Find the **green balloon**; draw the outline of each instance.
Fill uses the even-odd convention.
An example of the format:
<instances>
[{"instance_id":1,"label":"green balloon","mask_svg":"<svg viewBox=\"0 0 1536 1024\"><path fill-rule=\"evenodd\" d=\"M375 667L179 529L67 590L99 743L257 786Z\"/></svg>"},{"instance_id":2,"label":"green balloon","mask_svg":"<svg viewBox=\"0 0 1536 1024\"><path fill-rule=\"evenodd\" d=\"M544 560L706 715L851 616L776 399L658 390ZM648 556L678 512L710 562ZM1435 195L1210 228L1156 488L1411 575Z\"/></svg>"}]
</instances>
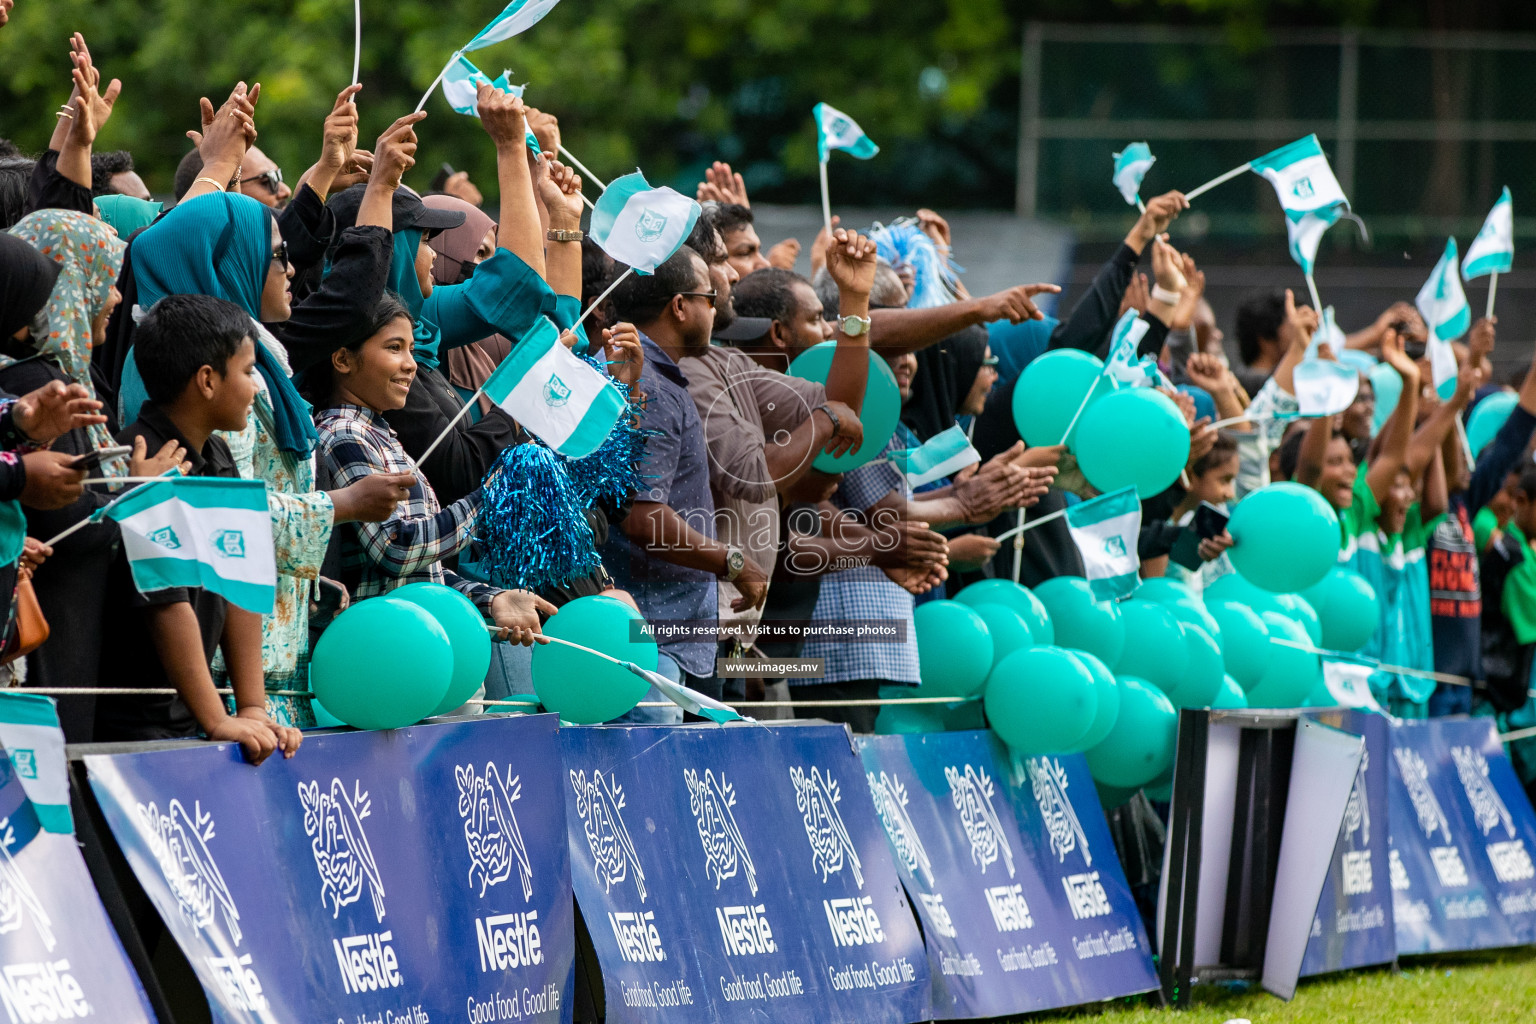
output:
<instances>
[{"instance_id":1,"label":"green balloon","mask_svg":"<svg viewBox=\"0 0 1536 1024\"><path fill-rule=\"evenodd\" d=\"M1473 408L1466 427L1467 439L1474 458L1493 439L1518 403L1518 395L1513 392L1498 392L1481 399Z\"/></svg>"},{"instance_id":2,"label":"green balloon","mask_svg":"<svg viewBox=\"0 0 1536 1024\"><path fill-rule=\"evenodd\" d=\"M1165 604L1181 601L1200 602L1200 597L1187 585L1168 577L1153 577L1144 580L1133 594L1133 597Z\"/></svg>"},{"instance_id":3,"label":"green balloon","mask_svg":"<svg viewBox=\"0 0 1536 1024\"><path fill-rule=\"evenodd\" d=\"M1150 683L1130 676L1120 676L1121 705L1117 721L1107 737L1085 754L1093 778L1098 784L1119 787L1138 788L1157 778L1172 765L1177 739L1177 713L1165 694Z\"/></svg>"},{"instance_id":4,"label":"green balloon","mask_svg":"<svg viewBox=\"0 0 1536 1024\"><path fill-rule=\"evenodd\" d=\"M1017 650L1002 660L987 678L983 699L987 718L992 730L1013 749L1027 756L1070 752L1094 724L1097 707L1097 687L1091 671L1069 651L1058 647L1033 647Z\"/></svg>"},{"instance_id":5,"label":"green balloon","mask_svg":"<svg viewBox=\"0 0 1536 1024\"><path fill-rule=\"evenodd\" d=\"M1091 387L1093 396L1088 402L1088 408L1115 390L1114 382L1103 371L1103 363L1091 354L1076 349L1065 348L1049 351L1030 362L1020 376L1013 395L1012 414L1021 435L1031 447L1053 446L1065 443L1072 445L1078 432L1074 425L1071 438L1066 435L1075 417L1081 423L1078 413Z\"/></svg>"},{"instance_id":6,"label":"green balloon","mask_svg":"<svg viewBox=\"0 0 1536 1024\"><path fill-rule=\"evenodd\" d=\"M863 429L863 441L857 450L835 457L824 453L817 455L812 468L827 474L844 473L871 461L880 454L894 433L900 415L902 400L894 375L885 360L871 351L864 400L859 416ZM825 384L830 371L836 343L828 340L804 351L792 361L788 369L789 376Z\"/></svg>"},{"instance_id":7,"label":"green balloon","mask_svg":"<svg viewBox=\"0 0 1536 1024\"><path fill-rule=\"evenodd\" d=\"M1095 781L1095 789L1103 809L1107 811L1120 807L1140 792L1141 787L1114 787Z\"/></svg>"},{"instance_id":8,"label":"green balloon","mask_svg":"<svg viewBox=\"0 0 1536 1024\"><path fill-rule=\"evenodd\" d=\"M1220 600L1207 604L1207 608L1217 621L1222 631L1223 660L1228 673L1242 685L1250 689L1258 684L1267 669L1270 655L1268 628L1258 614L1245 605L1235 601Z\"/></svg>"},{"instance_id":9,"label":"green balloon","mask_svg":"<svg viewBox=\"0 0 1536 1024\"><path fill-rule=\"evenodd\" d=\"M1375 398L1372 433L1379 433L1399 401L1402 389L1402 379L1390 365L1385 363L1379 363L1368 371L1367 375L1371 382Z\"/></svg>"},{"instance_id":10,"label":"green balloon","mask_svg":"<svg viewBox=\"0 0 1536 1024\"><path fill-rule=\"evenodd\" d=\"M1226 554L1239 573L1260 588L1277 593L1296 592L1317 584L1337 564L1340 547L1340 526L1336 512L1316 489L1297 483L1281 481L1246 495L1233 511L1226 529L1235 542Z\"/></svg>"},{"instance_id":11,"label":"green balloon","mask_svg":"<svg viewBox=\"0 0 1536 1024\"><path fill-rule=\"evenodd\" d=\"M965 697L976 695L985 683L993 664L994 643L983 619L973 608L952 600L936 600L918 606L914 615L921 683L914 695L928 697L944 696Z\"/></svg>"},{"instance_id":12,"label":"green balloon","mask_svg":"<svg viewBox=\"0 0 1536 1024\"><path fill-rule=\"evenodd\" d=\"M1256 612L1268 611L1285 612L1275 593L1260 588L1238 573L1229 573L1220 577L1205 589L1204 597L1208 608L1211 601L1233 601L1247 606Z\"/></svg>"},{"instance_id":13,"label":"green balloon","mask_svg":"<svg viewBox=\"0 0 1536 1024\"><path fill-rule=\"evenodd\" d=\"M985 579L967 586L954 599L974 607L984 603L993 603L1005 605L1020 615L1028 626L1036 644L1051 645L1055 643L1054 631L1048 611L1035 594L1027 587L1007 579Z\"/></svg>"},{"instance_id":14,"label":"green balloon","mask_svg":"<svg viewBox=\"0 0 1536 1024\"><path fill-rule=\"evenodd\" d=\"M433 713L447 691L453 668L453 653L448 634L421 605L389 596L361 600L344 611L326 628L316 645L310 667L310 681L315 697L339 720L358 729L393 729L412 725Z\"/></svg>"},{"instance_id":15,"label":"green balloon","mask_svg":"<svg viewBox=\"0 0 1536 1024\"><path fill-rule=\"evenodd\" d=\"M1321 622L1317 612L1300 594L1289 593L1276 595L1276 599L1281 605L1286 615L1303 626L1314 646L1321 646Z\"/></svg>"},{"instance_id":16,"label":"green balloon","mask_svg":"<svg viewBox=\"0 0 1536 1024\"><path fill-rule=\"evenodd\" d=\"M981 617L992 640L993 646L993 660L989 670L1009 654L1020 648L1035 646L1033 635L1025 620L1012 608L998 603L980 603L971 607Z\"/></svg>"},{"instance_id":17,"label":"green balloon","mask_svg":"<svg viewBox=\"0 0 1536 1024\"><path fill-rule=\"evenodd\" d=\"M1321 624L1321 636L1318 646L1324 649L1346 652L1354 652L1371 640L1379 627L1380 617L1378 599L1373 586L1357 573L1341 568L1335 568L1317 585L1299 595L1314 608Z\"/></svg>"},{"instance_id":18,"label":"green balloon","mask_svg":"<svg viewBox=\"0 0 1536 1024\"><path fill-rule=\"evenodd\" d=\"M542 704L566 721L578 724L596 724L610 721L633 709L647 694L651 684L618 664L564 644L550 643L533 647L531 668L535 690ZM644 621L639 613L623 601L602 595L588 595L569 602L545 623L544 634L576 643L654 672L658 663L658 648L652 638L631 639L631 622Z\"/></svg>"},{"instance_id":19,"label":"green balloon","mask_svg":"<svg viewBox=\"0 0 1536 1024\"><path fill-rule=\"evenodd\" d=\"M1188 655L1188 667L1182 682L1168 695L1176 707L1209 707L1220 691L1226 673L1220 645L1204 630L1196 625L1184 623L1182 627Z\"/></svg>"},{"instance_id":20,"label":"green balloon","mask_svg":"<svg viewBox=\"0 0 1536 1024\"><path fill-rule=\"evenodd\" d=\"M346 724L326 710L318 700L311 700L311 707L315 720L315 728L331 728L346 727Z\"/></svg>"},{"instance_id":21,"label":"green balloon","mask_svg":"<svg viewBox=\"0 0 1536 1024\"><path fill-rule=\"evenodd\" d=\"M1097 701L1094 720L1088 731L1074 746L1074 751L1086 751L1104 740L1108 735L1119 715L1120 699L1119 682L1111 671L1096 656L1084 651L1072 651L1073 656L1086 668L1094 678Z\"/></svg>"},{"instance_id":22,"label":"green balloon","mask_svg":"<svg viewBox=\"0 0 1536 1024\"><path fill-rule=\"evenodd\" d=\"M1063 576L1046 580L1033 589L1050 614L1057 645L1091 653L1107 665L1117 664L1125 644L1125 633L1119 610L1114 603L1096 601L1086 578Z\"/></svg>"},{"instance_id":23,"label":"green balloon","mask_svg":"<svg viewBox=\"0 0 1536 1024\"><path fill-rule=\"evenodd\" d=\"M1318 655L1293 647L1291 643L1311 644L1304 628L1297 622L1281 614L1266 611L1261 616L1270 633L1269 665L1258 683L1247 691L1249 706L1257 707L1291 708L1301 706L1321 676L1321 665Z\"/></svg>"},{"instance_id":24,"label":"green balloon","mask_svg":"<svg viewBox=\"0 0 1536 1024\"><path fill-rule=\"evenodd\" d=\"M1166 693L1171 693L1184 679L1189 666L1187 644L1178 621L1161 605L1152 601L1132 598L1119 603L1125 634L1125 642L1121 656L1115 666L1115 673L1148 680Z\"/></svg>"},{"instance_id":25,"label":"green balloon","mask_svg":"<svg viewBox=\"0 0 1536 1024\"><path fill-rule=\"evenodd\" d=\"M480 612L467 597L450 587L432 582L420 582L407 585L391 592L391 597L412 602L426 610L444 629L448 636L453 656L453 670L446 694L431 714L442 715L460 706L477 692L484 683L492 656L491 635Z\"/></svg>"},{"instance_id":26,"label":"green balloon","mask_svg":"<svg viewBox=\"0 0 1536 1024\"><path fill-rule=\"evenodd\" d=\"M1181 600L1165 603L1165 607L1182 623L1198 626L1220 645L1222 640L1220 626L1214 617L1210 614L1203 601L1199 599L1190 601Z\"/></svg>"},{"instance_id":27,"label":"green balloon","mask_svg":"<svg viewBox=\"0 0 1536 1024\"><path fill-rule=\"evenodd\" d=\"M1074 449L1085 477L1102 493L1132 486L1143 500L1158 495L1178 479L1189 455L1190 431L1182 413L1170 398L1150 388L1132 388L1115 392L1091 404L1080 419Z\"/></svg>"},{"instance_id":28,"label":"green balloon","mask_svg":"<svg viewBox=\"0 0 1536 1024\"><path fill-rule=\"evenodd\" d=\"M1210 705L1212 708L1227 709L1242 709L1248 707L1247 697L1241 686L1228 674L1224 678L1220 691Z\"/></svg>"}]
</instances>

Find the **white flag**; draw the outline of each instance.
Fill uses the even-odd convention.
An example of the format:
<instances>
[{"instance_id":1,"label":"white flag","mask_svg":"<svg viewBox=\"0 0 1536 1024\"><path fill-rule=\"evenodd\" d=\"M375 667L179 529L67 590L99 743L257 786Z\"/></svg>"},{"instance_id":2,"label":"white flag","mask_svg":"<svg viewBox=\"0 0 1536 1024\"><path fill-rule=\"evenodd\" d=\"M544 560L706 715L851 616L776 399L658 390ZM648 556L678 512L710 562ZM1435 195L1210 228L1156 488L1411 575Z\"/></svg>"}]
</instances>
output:
<instances>
[{"instance_id":1,"label":"white flag","mask_svg":"<svg viewBox=\"0 0 1536 1024\"><path fill-rule=\"evenodd\" d=\"M1085 576L1096 599L1105 601L1129 595L1139 584L1138 542L1141 522L1141 505L1134 487L1125 487L1093 499L1068 506L1066 514L1070 533L1079 550L1084 564Z\"/></svg>"},{"instance_id":2,"label":"white flag","mask_svg":"<svg viewBox=\"0 0 1536 1024\"><path fill-rule=\"evenodd\" d=\"M483 385L483 392L505 412L551 448L570 458L580 459L597 450L625 412L626 402L609 378L570 352L560 340L560 332L550 320L541 317Z\"/></svg>"},{"instance_id":3,"label":"white flag","mask_svg":"<svg viewBox=\"0 0 1536 1024\"><path fill-rule=\"evenodd\" d=\"M1250 161L1250 169L1266 178L1275 189L1286 216L1291 255L1305 273L1312 273L1317 250L1324 232L1349 211L1349 204L1314 134Z\"/></svg>"},{"instance_id":4,"label":"white flag","mask_svg":"<svg viewBox=\"0 0 1536 1024\"><path fill-rule=\"evenodd\" d=\"M1514 250L1511 194L1507 185L1487 216L1481 229L1469 247L1461 265L1461 276L1467 280L1493 273L1506 273L1511 269Z\"/></svg>"}]
</instances>

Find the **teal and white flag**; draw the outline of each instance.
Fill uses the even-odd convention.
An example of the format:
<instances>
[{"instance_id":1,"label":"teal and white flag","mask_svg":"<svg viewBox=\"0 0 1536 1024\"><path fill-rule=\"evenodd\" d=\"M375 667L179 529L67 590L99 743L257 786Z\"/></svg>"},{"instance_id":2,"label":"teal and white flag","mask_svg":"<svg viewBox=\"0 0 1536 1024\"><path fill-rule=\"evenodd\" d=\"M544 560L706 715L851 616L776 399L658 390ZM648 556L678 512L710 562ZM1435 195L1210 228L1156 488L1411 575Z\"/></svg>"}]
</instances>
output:
<instances>
[{"instance_id":1,"label":"teal and white flag","mask_svg":"<svg viewBox=\"0 0 1536 1024\"><path fill-rule=\"evenodd\" d=\"M1314 332L1305 353L1304 359L1315 359L1321 344L1326 343L1330 345L1336 358L1341 358L1347 347L1347 337L1336 322L1334 306L1329 305L1323 309L1318 330Z\"/></svg>"},{"instance_id":2,"label":"teal and white flag","mask_svg":"<svg viewBox=\"0 0 1536 1024\"><path fill-rule=\"evenodd\" d=\"M1275 189L1286 216L1290 253L1305 273L1312 273L1317 250L1324 232L1349 212L1349 204L1314 134L1304 138L1250 161L1250 169L1266 178Z\"/></svg>"},{"instance_id":3,"label":"teal and white flag","mask_svg":"<svg viewBox=\"0 0 1536 1024\"><path fill-rule=\"evenodd\" d=\"M1333 415L1344 412L1353 402L1358 392L1359 371L1352 366L1331 360L1308 358L1298 363L1294 370L1293 386L1301 417L1317 417Z\"/></svg>"},{"instance_id":4,"label":"teal and white flag","mask_svg":"<svg viewBox=\"0 0 1536 1024\"><path fill-rule=\"evenodd\" d=\"M1155 386L1161 381L1162 375L1152 354L1137 358L1137 346L1149 328L1149 323L1141 318L1135 310L1128 310L1119 320L1113 329L1109 356L1105 364L1104 373L1120 384L1134 387Z\"/></svg>"},{"instance_id":5,"label":"teal and white flag","mask_svg":"<svg viewBox=\"0 0 1536 1024\"><path fill-rule=\"evenodd\" d=\"M56 703L51 697L14 691L0 692L0 742L43 828L54 833L71 834L73 829L64 738L56 710Z\"/></svg>"},{"instance_id":6,"label":"teal and white flag","mask_svg":"<svg viewBox=\"0 0 1536 1024\"><path fill-rule=\"evenodd\" d=\"M1430 276L1417 295L1415 303L1429 330L1426 352L1431 362L1433 385L1442 398L1448 398L1453 391L1457 372L1457 360L1450 343L1466 333L1471 323L1471 314L1457 271L1459 262L1455 238L1448 238L1445 249Z\"/></svg>"},{"instance_id":7,"label":"teal and white flag","mask_svg":"<svg viewBox=\"0 0 1536 1024\"><path fill-rule=\"evenodd\" d=\"M1096 600L1105 601L1127 596L1139 585L1139 560L1137 546L1141 522L1141 505L1134 487L1128 486L1093 499L1068 506L1066 517L1071 535L1081 554L1087 579Z\"/></svg>"},{"instance_id":8,"label":"teal and white flag","mask_svg":"<svg viewBox=\"0 0 1536 1024\"><path fill-rule=\"evenodd\" d=\"M464 47L464 51L473 51L511 38L525 31L539 21L555 7L560 0L512 0L495 19L487 25Z\"/></svg>"},{"instance_id":9,"label":"teal and white flag","mask_svg":"<svg viewBox=\"0 0 1536 1024\"><path fill-rule=\"evenodd\" d=\"M247 611L270 615L274 604L276 574L271 522L265 483L255 480L200 477L175 477L140 485L97 513L118 522L136 588L142 593L181 587L200 588L215 592Z\"/></svg>"},{"instance_id":10,"label":"teal and white flag","mask_svg":"<svg viewBox=\"0 0 1536 1024\"><path fill-rule=\"evenodd\" d=\"M827 104L819 102L812 111L817 127L819 161L826 163L832 151L842 150L859 159L867 160L879 153L879 148L851 118Z\"/></svg>"},{"instance_id":11,"label":"teal and white flag","mask_svg":"<svg viewBox=\"0 0 1536 1024\"><path fill-rule=\"evenodd\" d=\"M659 672L648 670L628 661L622 663L623 667L655 686L660 693L683 710L719 724L734 721L749 720L725 703L674 681Z\"/></svg>"},{"instance_id":12,"label":"teal and white flag","mask_svg":"<svg viewBox=\"0 0 1536 1024\"><path fill-rule=\"evenodd\" d=\"M642 274L650 274L678 250L690 234L702 210L698 203L668 187L652 188L639 171L612 180L593 206L588 235L612 258Z\"/></svg>"},{"instance_id":13,"label":"teal and white flag","mask_svg":"<svg viewBox=\"0 0 1536 1024\"><path fill-rule=\"evenodd\" d=\"M964 431L957 425L936 434L917 448L892 451L889 456L890 461L906 479L909 486L915 488L953 474L966 467L981 462L981 456L971 444Z\"/></svg>"},{"instance_id":14,"label":"teal and white flag","mask_svg":"<svg viewBox=\"0 0 1536 1024\"><path fill-rule=\"evenodd\" d=\"M1507 185L1487 216L1481 229L1469 247L1461 265L1461 276L1467 280L1493 273L1507 273L1511 269L1514 249L1511 194Z\"/></svg>"},{"instance_id":15,"label":"teal and white flag","mask_svg":"<svg viewBox=\"0 0 1536 1024\"><path fill-rule=\"evenodd\" d=\"M560 330L547 318L541 318L521 339L483 386L483 392L505 412L551 448L568 457L578 459L593 453L605 440L627 408L624 398L608 377L577 357L560 340Z\"/></svg>"},{"instance_id":16,"label":"teal and white flag","mask_svg":"<svg viewBox=\"0 0 1536 1024\"><path fill-rule=\"evenodd\" d=\"M442 80L442 89L445 97L455 111L465 115L478 117L477 106L477 97L479 86L486 84L521 97L525 86L510 84L508 80L509 71L504 71L501 76L493 81L460 53L455 56Z\"/></svg>"},{"instance_id":17,"label":"teal and white flag","mask_svg":"<svg viewBox=\"0 0 1536 1024\"><path fill-rule=\"evenodd\" d=\"M1148 144L1144 142L1136 142L1127 145L1123 151L1113 154L1114 162L1112 180L1115 186L1129 205L1136 205L1141 184L1145 175L1157 159L1151 153Z\"/></svg>"}]
</instances>

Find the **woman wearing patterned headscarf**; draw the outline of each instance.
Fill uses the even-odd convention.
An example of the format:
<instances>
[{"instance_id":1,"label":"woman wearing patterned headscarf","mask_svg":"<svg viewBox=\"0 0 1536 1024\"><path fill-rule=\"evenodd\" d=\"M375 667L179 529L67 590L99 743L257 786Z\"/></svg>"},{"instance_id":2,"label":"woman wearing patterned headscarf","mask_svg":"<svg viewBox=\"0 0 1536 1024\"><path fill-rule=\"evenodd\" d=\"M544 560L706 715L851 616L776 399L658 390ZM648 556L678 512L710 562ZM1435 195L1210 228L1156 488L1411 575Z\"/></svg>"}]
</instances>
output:
<instances>
[{"instance_id":1,"label":"woman wearing patterned headscarf","mask_svg":"<svg viewBox=\"0 0 1536 1024\"><path fill-rule=\"evenodd\" d=\"M21 273L49 280L45 297L18 328L9 314L4 318L5 334L0 339L0 387L14 394L27 394L56 382L77 386L94 398L89 356L117 299L115 281L123 258L124 244L102 221L78 212L49 209L27 216L0 240L8 246L20 244L47 269L24 266L22 259L4 259L7 280ZM55 639L27 656L27 679L32 686L97 686L104 590L101 585L119 540L116 524L105 522L82 528L58 544L45 570L33 577L34 592ZM26 530L31 536L47 540L85 519L115 496L103 488L86 488L74 502L49 510L25 507ZM46 456L69 460L97 449L115 447L109 422L100 422L73 429L58 438ZM184 453L170 446L151 457L140 450L129 467L120 462L106 463L95 475L154 475L180 463ZM59 712L70 741L90 740L95 699L74 698L61 702Z\"/></svg>"}]
</instances>

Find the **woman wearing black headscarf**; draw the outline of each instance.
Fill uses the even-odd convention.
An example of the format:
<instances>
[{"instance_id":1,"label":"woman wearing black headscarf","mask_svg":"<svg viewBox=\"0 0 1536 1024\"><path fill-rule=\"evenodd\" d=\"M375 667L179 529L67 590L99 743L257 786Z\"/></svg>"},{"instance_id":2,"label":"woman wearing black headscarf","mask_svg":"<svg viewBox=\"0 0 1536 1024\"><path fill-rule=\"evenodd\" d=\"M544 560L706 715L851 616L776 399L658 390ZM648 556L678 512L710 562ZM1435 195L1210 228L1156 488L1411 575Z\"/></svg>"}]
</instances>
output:
<instances>
[{"instance_id":1,"label":"woman wearing black headscarf","mask_svg":"<svg viewBox=\"0 0 1536 1024\"><path fill-rule=\"evenodd\" d=\"M917 353L918 369L913 379L912 397L903 404L902 419L921 443L955 425L957 416L969 411L965 409L966 400L976 386L979 375L988 364L988 331L982 327L973 325Z\"/></svg>"},{"instance_id":2,"label":"woman wearing black headscarf","mask_svg":"<svg viewBox=\"0 0 1536 1024\"><path fill-rule=\"evenodd\" d=\"M9 338L30 323L47 302L60 271L59 265L43 256L29 244L9 234L0 234L0 338Z\"/></svg>"}]
</instances>

